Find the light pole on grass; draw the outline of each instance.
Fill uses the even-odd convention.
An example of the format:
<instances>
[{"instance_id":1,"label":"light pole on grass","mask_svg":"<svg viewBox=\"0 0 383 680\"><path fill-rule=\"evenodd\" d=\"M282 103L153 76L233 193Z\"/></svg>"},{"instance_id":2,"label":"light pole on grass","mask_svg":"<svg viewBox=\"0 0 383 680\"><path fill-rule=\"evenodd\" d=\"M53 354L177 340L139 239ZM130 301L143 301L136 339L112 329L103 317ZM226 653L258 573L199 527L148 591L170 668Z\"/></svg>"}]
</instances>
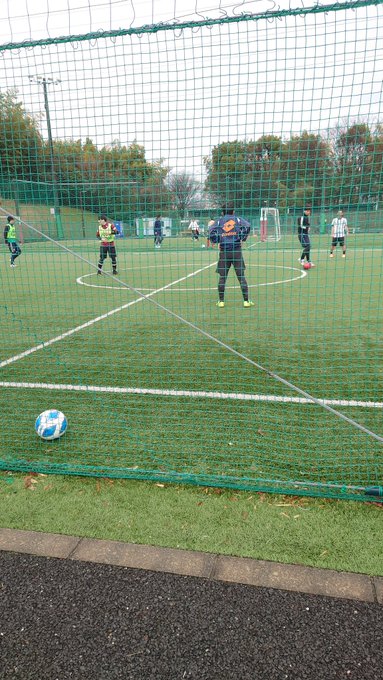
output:
<instances>
[{"instance_id":1,"label":"light pole on grass","mask_svg":"<svg viewBox=\"0 0 383 680\"><path fill-rule=\"evenodd\" d=\"M57 237L61 239L64 235L63 232L57 187L57 181L54 162L54 154L51 124L48 97L48 85L55 85L60 83L60 80L48 77L32 75L28 75L30 82L42 85L44 96L44 105L46 114L48 138L48 144L49 148L51 169L53 186L54 210L55 219L56 223Z\"/></svg>"}]
</instances>

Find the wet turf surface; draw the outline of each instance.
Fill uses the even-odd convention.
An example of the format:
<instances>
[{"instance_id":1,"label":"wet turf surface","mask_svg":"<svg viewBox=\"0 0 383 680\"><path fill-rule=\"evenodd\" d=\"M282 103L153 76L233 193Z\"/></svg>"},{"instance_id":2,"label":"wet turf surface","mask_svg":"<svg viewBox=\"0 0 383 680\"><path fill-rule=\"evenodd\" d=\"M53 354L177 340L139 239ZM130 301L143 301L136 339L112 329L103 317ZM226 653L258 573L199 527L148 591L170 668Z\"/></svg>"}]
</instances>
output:
<instances>
[{"instance_id":1,"label":"wet turf surface","mask_svg":"<svg viewBox=\"0 0 383 680\"><path fill-rule=\"evenodd\" d=\"M110 680L114 679L139 680L287 680L383 680L383 607L373 604L306 595L151 572L3 552L0 556L0 679L47 680Z\"/></svg>"}]
</instances>

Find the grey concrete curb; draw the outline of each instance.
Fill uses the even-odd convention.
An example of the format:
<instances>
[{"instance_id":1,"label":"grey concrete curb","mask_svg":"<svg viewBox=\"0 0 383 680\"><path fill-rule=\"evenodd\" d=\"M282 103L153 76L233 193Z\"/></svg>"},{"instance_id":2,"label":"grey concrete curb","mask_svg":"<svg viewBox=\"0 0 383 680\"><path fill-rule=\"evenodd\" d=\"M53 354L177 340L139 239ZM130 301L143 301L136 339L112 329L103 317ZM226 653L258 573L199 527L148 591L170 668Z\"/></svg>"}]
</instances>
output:
<instances>
[{"instance_id":1,"label":"grey concrete curb","mask_svg":"<svg viewBox=\"0 0 383 680\"><path fill-rule=\"evenodd\" d=\"M383 578L359 574L257 560L248 558L240 558L221 555L144 545L127 544L120 542L43 533L0 528L0 550L41 556L92 562L132 568L171 573L181 575L283 590L383 604Z\"/></svg>"}]
</instances>

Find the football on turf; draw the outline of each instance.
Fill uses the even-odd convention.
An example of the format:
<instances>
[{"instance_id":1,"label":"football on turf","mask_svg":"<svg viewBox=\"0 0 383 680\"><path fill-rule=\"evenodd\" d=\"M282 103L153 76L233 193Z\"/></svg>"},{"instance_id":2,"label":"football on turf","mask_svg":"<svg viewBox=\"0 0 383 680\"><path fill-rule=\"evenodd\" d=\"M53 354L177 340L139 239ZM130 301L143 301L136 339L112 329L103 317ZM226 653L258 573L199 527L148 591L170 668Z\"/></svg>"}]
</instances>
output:
<instances>
[{"instance_id":1,"label":"football on turf","mask_svg":"<svg viewBox=\"0 0 383 680\"><path fill-rule=\"evenodd\" d=\"M41 413L37 418L35 422L35 431L43 440L52 440L57 439L65 433L67 429L67 419L61 411L50 409Z\"/></svg>"},{"instance_id":2,"label":"football on turf","mask_svg":"<svg viewBox=\"0 0 383 680\"><path fill-rule=\"evenodd\" d=\"M310 262L306 262L303 264L303 268L306 270L310 269L311 268L311 264Z\"/></svg>"}]
</instances>

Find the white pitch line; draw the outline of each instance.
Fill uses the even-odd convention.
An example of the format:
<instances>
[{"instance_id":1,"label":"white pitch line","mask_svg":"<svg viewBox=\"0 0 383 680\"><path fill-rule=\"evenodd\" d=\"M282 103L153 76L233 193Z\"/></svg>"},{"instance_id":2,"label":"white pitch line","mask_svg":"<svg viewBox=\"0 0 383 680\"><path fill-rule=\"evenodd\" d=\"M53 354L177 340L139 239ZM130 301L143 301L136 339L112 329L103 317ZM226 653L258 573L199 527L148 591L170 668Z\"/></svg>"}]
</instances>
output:
<instances>
[{"instance_id":1,"label":"white pitch line","mask_svg":"<svg viewBox=\"0 0 383 680\"><path fill-rule=\"evenodd\" d=\"M274 395L239 393L226 393L222 392L145 388L103 386L64 384L19 382L8 381L0 381L0 387L56 390L67 391L124 394L149 395L179 397L201 398L231 400L251 401L262 402L302 404L313 404L312 400L306 398ZM373 408L383 409L383 402L352 400L330 399L317 399L321 404L325 404L333 406L339 406Z\"/></svg>"},{"instance_id":2,"label":"white pitch line","mask_svg":"<svg viewBox=\"0 0 383 680\"><path fill-rule=\"evenodd\" d=\"M39 344L21 353L0 362L0 368L4 367L26 357L35 352L47 347L95 324L129 307L155 295L173 286L190 278L217 264L213 262L185 276L155 290L134 300L86 322L47 341Z\"/></svg>"},{"instance_id":3,"label":"white pitch line","mask_svg":"<svg viewBox=\"0 0 383 680\"><path fill-rule=\"evenodd\" d=\"M274 265L254 263L249 263L246 267L268 268L279 269L297 271L298 275L292 278L261 283L249 284L249 288L279 285L296 281L307 276L307 272L294 266L282 265ZM76 279L77 284L92 288L98 288L102 290L108 289L113 290L131 290L125 286L110 286L102 284L100 285L96 283L86 283L83 279L96 276L96 272L92 272L81 276ZM197 288L193 287L192 293L205 291L216 290L216 286L214 287L209 287ZM189 292L190 288L179 288L174 292ZM139 292L151 291L151 288L143 288L136 288ZM123 269L119 268L119 271L134 271L134 269L129 268ZM236 289L237 286L233 285L234 286L226 286L226 290L232 289ZM137 268L141 271L150 267L144 265L143 267ZM165 265L168 266L176 266L174 265Z\"/></svg>"}]
</instances>

